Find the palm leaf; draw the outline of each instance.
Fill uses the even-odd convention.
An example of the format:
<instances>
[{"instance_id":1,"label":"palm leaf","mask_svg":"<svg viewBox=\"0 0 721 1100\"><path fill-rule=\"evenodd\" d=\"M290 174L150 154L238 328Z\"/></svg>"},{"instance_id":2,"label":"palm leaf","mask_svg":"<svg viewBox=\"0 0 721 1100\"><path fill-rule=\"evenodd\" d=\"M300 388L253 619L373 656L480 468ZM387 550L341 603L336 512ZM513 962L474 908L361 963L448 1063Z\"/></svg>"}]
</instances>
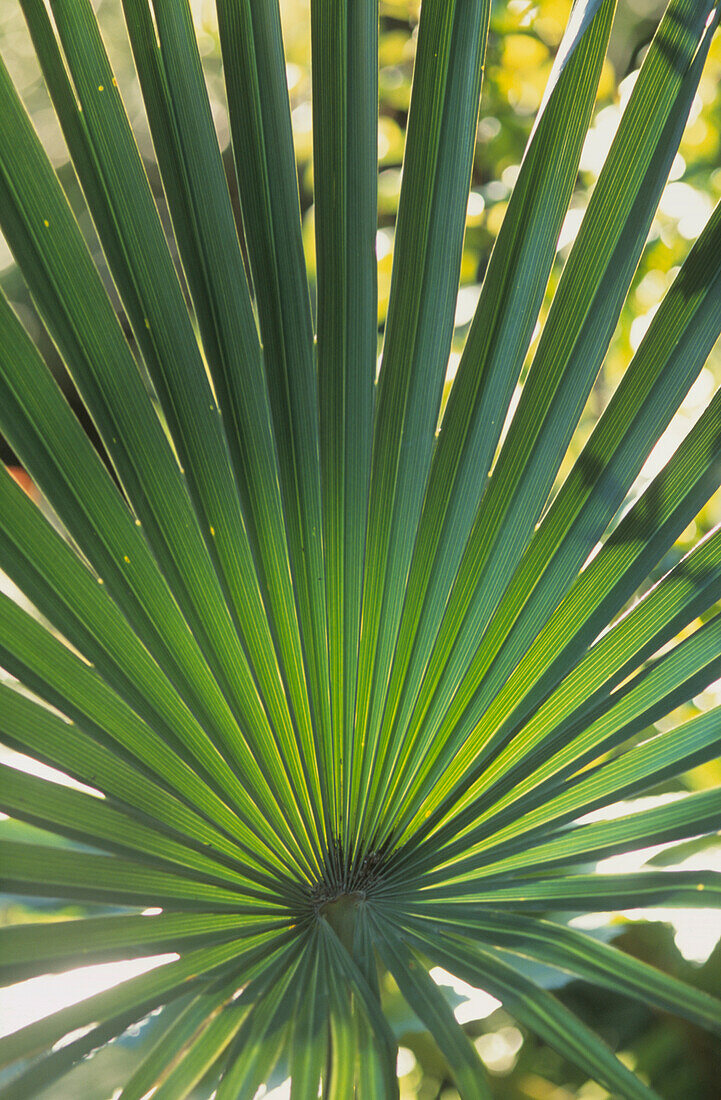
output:
<instances>
[{"instance_id":1,"label":"palm leaf","mask_svg":"<svg viewBox=\"0 0 721 1100\"><path fill-rule=\"evenodd\" d=\"M606 856L711 834L721 826L721 792L703 789L595 822L583 816L658 788L719 754L719 708L652 730L721 675L721 532L712 532L680 557L675 544L721 483L721 396L716 395L666 464L636 497L635 481L704 365L721 331L721 209L717 208L683 264L600 419L558 489L559 470L605 358L683 132L721 12L713 0L672 0L653 39L560 279L550 279L610 36L614 0L589 0L574 9L506 212L440 426L491 10L485 0L425 0L420 18L388 311L378 378L377 227L378 11L376 0L311 0L316 283L307 273L278 0L216 0L240 217L236 218L187 0L121 0L172 228L161 215L89 0L19 0L123 314L121 316L6 68L0 64L0 224L39 317L98 436L93 444L11 303L0 290L0 428L43 498L41 507L0 467L0 566L25 598L0 595L0 738L6 747L62 772L62 784L11 757L0 769L0 807L27 832L0 837L5 891L89 906L85 918L0 927L0 970L5 984L68 967L173 953L162 965L0 1038L1 1097L35 1097L94 1051L156 1012L154 1040L119 1088L123 1100L184 1098L210 1080L220 1100L253 1096L274 1072L290 1078L291 1100L397 1097L396 1042L384 1009L390 979L431 1037L462 1097L492 1096L479 1054L428 971L436 964L499 998L509 1013L618 1096L655 1096L576 1014L526 975L528 959L719 1031L721 1001L546 915L642 906L721 907L719 874L677 870L597 875L588 864Z\"/></svg>"}]
</instances>

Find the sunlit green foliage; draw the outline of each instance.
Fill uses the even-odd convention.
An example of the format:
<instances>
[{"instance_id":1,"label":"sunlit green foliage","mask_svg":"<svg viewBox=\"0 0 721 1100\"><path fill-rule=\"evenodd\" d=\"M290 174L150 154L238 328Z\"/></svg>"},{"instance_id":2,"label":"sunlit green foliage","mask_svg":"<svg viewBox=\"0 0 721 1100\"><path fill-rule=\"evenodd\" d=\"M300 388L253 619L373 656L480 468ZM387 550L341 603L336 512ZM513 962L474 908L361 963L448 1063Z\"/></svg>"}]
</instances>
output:
<instances>
[{"instance_id":1,"label":"sunlit green foliage","mask_svg":"<svg viewBox=\"0 0 721 1100\"><path fill-rule=\"evenodd\" d=\"M0 1097L119 1096L246 1098L285 1081L291 1100L425 1096L540 1096L568 1062L580 1097L678 1095L662 1059L626 1047L630 1039L565 985L571 978L718 1036L717 957L697 973L650 966L632 936L616 941L593 913L651 907L721 909L721 876L695 861L721 823L719 680L721 673L721 532L714 528L721 450L721 397L714 393L721 314L721 210L718 198L719 5L708 0L672 0L653 41L633 8L588 0L579 30L563 4L437 0L416 4L218 0L217 7L178 0L114 0L98 6L109 59L87 0L20 0L77 179L12 13L4 29L8 68L0 68L0 224L17 266L5 265L0 302L0 424L16 474L0 471L0 565L14 588L0 598L0 737L8 748L2 777L2 866L11 900L0 943L5 981L124 958L138 975L0 1038ZM633 852L661 845L655 870ZM39 142L12 81L31 107ZM51 929L31 906L43 897Z\"/></svg>"}]
</instances>

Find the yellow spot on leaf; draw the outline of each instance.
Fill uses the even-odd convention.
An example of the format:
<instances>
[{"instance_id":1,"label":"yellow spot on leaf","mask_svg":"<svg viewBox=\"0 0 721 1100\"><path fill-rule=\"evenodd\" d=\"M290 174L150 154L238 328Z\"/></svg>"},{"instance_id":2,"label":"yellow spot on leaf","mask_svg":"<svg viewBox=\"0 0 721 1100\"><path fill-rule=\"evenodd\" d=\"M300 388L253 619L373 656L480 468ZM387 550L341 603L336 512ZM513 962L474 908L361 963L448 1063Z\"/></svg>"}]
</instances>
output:
<instances>
[{"instance_id":1,"label":"yellow spot on leaf","mask_svg":"<svg viewBox=\"0 0 721 1100\"><path fill-rule=\"evenodd\" d=\"M124 557L124 561L129 564L130 560L129 556L125 555Z\"/></svg>"},{"instance_id":2,"label":"yellow spot on leaf","mask_svg":"<svg viewBox=\"0 0 721 1100\"><path fill-rule=\"evenodd\" d=\"M104 582L102 578L98 577L98 584L102 585Z\"/></svg>"},{"instance_id":3,"label":"yellow spot on leaf","mask_svg":"<svg viewBox=\"0 0 721 1100\"><path fill-rule=\"evenodd\" d=\"M104 90L104 86L103 85L99 85L98 87L98 91L101 92L105 91Z\"/></svg>"},{"instance_id":4,"label":"yellow spot on leaf","mask_svg":"<svg viewBox=\"0 0 721 1100\"><path fill-rule=\"evenodd\" d=\"M705 889L705 885L703 883L699 883L696 887L697 891L702 891Z\"/></svg>"},{"instance_id":5,"label":"yellow spot on leaf","mask_svg":"<svg viewBox=\"0 0 721 1100\"><path fill-rule=\"evenodd\" d=\"M46 228L49 227L50 223L49 220L45 219L43 224Z\"/></svg>"},{"instance_id":6,"label":"yellow spot on leaf","mask_svg":"<svg viewBox=\"0 0 721 1100\"><path fill-rule=\"evenodd\" d=\"M113 76L112 81L113 86L117 87L117 81L115 77L114 78Z\"/></svg>"},{"instance_id":7,"label":"yellow spot on leaf","mask_svg":"<svg viewBox=\"0 0 721 1100\"><path fill-rule=\"evenodd\" d=\"M213 526L210 526L210 533L213 538L215 535L215 530Z\"/></svg>"},{"instance_id":8,"label":"yellow spot on leaf","mask_svg":"<svg viewBox=\"0 0 721 1100\"><path fill-rule=\"evenodd\" d=\"M135 525L139 527L141 526L141 522L140 519L136 519L135 521Z\"/></svg>"}]
</instances>

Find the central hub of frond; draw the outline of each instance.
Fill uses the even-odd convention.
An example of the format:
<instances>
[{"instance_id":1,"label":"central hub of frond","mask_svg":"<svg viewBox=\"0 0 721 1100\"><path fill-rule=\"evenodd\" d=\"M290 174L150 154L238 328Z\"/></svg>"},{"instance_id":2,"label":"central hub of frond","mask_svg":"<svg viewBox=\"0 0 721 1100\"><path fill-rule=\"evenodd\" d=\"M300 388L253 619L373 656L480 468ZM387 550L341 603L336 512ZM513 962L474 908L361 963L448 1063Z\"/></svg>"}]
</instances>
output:
<instances>
[{"instance_id":1,"label":"central hub of frond","mask_svg":"<svg viewBox=\"0 0 721 1100\"><path fill-rule=\"evenodd\" d=\"M327 921L348 951L352 954L352 948L357 915L359 908L365 901L365 892L360 890L349 893L344 893L331 900L325 902L318 907L318 915Z\"/></svg>"}]
</instances>

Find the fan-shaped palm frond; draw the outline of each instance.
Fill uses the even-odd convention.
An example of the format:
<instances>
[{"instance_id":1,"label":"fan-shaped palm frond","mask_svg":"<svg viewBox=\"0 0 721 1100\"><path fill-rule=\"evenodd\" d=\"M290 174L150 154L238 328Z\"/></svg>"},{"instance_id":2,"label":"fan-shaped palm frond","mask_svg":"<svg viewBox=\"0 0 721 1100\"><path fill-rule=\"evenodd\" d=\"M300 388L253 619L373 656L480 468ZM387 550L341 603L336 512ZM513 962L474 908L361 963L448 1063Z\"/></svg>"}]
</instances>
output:
<instances>
[{"instance_id":1,"label":"fan-shaped palm frond","mask_svg":"<svg viewBox=\"0 0 721 1100\"><path fill-rule=\"evenodd\" d=\"M87 0L20 1L122 309L120 319L63 191L5 69L0 67L0 220L37 310L99 435L96 450L6 298L0 297L0 427L47 503L42 511L0 466L0 565L34 607L0 596L0 734L4 743L80 781L71 787L5 766L0 804L9 815L45 831L0 842L7 890L114 907L115 913L0 929L5 981L80 964L174 952L174 959L0 1039L3 1098L34 1097L90 1052L157 1010L156 1040L120 1093L122 1100L179 1100L206 1076L220 1100L250 1100L277 1064L292 1081L292 1100L397 1096L394 1036L381 1008L380 966L434 1038L464 1099L491 1095L478 1054L427 969L437 964L500 999L509 1012L615 1094L635 1099L654 1095L579 1018L527 974L528 958L721 1031L721 1002L543 913L663 904L721 905L721 875L671 871L595 876L588 866L602 856L713 831L721 821L721 790L704 790L610 819L583 816L641 792L718 754L721 729L718 709L640 741L638 735L721 675L721 531L713 532L680 560L667 554L720 483L721 398L717 395L661 471L636 498L629 491L698 374L721 330L721 211L717 209L683 265L596 427L554 496L559 470L605 356L682 133L721 11L716 0L672 0L647 53L536 344L532 343L589 124L614 11L614 0L578 0L514 188L441 423L438 418L450 349L489 18L489 0L423 0L387 317L376 383L377 8L374 0L312 0L316 310L312 314L304 255L278 0L216 0L243 227L236 225L187 0L122 0L180 261L175 263L90 5Z\"/></svg>"}]
</instances>

